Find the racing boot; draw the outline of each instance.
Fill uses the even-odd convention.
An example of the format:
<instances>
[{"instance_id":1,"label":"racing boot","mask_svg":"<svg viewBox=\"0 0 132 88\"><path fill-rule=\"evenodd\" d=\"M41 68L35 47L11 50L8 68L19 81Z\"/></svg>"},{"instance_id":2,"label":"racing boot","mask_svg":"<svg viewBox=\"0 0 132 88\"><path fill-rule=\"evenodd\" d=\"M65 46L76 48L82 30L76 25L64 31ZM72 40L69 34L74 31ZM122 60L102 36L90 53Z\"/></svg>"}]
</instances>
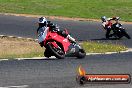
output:
<instances>
[{"instance_id":1,"label":"racing boot","mask_svg":"<svg viewBox=\"0 0 132 88\"><path fill-rule=\"evenodd\" d=\"M47 49L45 49L44 54L44 56L48 58L52 56L51 55L49 52L51 52Z\"/></svg>"}]
</instances>

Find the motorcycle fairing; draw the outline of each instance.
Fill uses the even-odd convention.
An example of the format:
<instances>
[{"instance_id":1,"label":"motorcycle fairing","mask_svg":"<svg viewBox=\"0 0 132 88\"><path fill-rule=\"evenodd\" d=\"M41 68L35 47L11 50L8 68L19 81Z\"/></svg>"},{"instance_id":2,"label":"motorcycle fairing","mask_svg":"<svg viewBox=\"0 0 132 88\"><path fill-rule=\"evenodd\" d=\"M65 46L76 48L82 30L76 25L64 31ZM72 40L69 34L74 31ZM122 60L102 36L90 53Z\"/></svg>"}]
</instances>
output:
<instances>
[{"instance_id":1,"label":"motorcycle fairing","mask_svg":"<svg viewBox=\"0 0 132 88\"><path fill-rule=\"evenodd\" d=\"M68 45L69 47L70 43L68 39L63 37L59 35L55 32L49 32L44 41L44 46L46 44L45 40L46 41L52 40L50 41L54 40L53 41L61 43L63 47L65 53L68 49ZM56 47L55 43L53 42L52 41L53 45L55 45L55 47Z\"/></svg>"}]
</instances>

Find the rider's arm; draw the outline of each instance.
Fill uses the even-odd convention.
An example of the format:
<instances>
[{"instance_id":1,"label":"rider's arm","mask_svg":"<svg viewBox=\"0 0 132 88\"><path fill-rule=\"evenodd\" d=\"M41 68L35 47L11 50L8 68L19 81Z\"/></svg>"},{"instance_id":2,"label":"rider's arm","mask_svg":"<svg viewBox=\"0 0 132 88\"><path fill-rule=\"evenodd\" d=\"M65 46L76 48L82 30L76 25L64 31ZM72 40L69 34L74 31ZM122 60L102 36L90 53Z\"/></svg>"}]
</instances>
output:
<instances>
[{"instance_id":1,"label":"rider's arm","mask_svg":"<svg viewBox=\"0 0 132 88\"><path fill-rule=\"evenodd\" d=\"M106 24L106 22L103 22L102 25L104 28Z\"/></svg>"},{"instance_id":2,"label":"rider's arm","mask_svg":"<svg viewBox=\"0 0 132 88\"><path fill-rule=\"evenodd\" d=\"M60 31L59 27L52 23L50 23L49 26L51 30L51 31L56 32Z\"/></svg>"},{"instance_id":3,"label":"rider's arm","mask_svg":"<svg viewBox=\"0 0 132 88\"><path fill-rule=\"evenodd\" d=\"M105 30L106 30L106 27L108 23L106 20L106 22L102 22L102 25Z\"/></svg>"}]
</instances>

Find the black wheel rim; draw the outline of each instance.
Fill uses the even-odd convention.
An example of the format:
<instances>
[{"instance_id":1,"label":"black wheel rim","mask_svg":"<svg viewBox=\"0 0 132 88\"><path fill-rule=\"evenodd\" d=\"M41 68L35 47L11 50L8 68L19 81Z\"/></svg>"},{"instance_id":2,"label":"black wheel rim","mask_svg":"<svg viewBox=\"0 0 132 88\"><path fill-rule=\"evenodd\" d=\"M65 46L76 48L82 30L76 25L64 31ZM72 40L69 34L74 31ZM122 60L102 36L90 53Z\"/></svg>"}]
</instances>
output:
<instances>
[{"instance_id":1,"label":"black wheel rim","mask_svg":"<svg viewBox=\"0 0 132 88\"><path fill-rule=\"evenodd\" d=\"M54 47L52 48L60 55L64 55L64 51L63 53L62 49Z\"/></svg>"}]
</instances>

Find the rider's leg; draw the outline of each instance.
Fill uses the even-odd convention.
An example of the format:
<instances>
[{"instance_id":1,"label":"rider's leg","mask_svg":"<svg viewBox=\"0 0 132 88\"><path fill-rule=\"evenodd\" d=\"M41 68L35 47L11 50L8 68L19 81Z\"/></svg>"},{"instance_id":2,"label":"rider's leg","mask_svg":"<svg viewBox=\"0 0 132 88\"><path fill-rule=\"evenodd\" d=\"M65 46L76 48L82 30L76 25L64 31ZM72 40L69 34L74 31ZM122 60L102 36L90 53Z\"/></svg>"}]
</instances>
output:
<instances>
[{"instance_id":1,"label":"rider's leg","mask_svg":"<svg viewBox=\"0 0 132 88\"><path fill-rule=\"evenodd\" d=\"M110 33L111 29L109 28L107 28L106 31L106 38L109 38L110 37Z\"/></svg>"}]
</instances>

